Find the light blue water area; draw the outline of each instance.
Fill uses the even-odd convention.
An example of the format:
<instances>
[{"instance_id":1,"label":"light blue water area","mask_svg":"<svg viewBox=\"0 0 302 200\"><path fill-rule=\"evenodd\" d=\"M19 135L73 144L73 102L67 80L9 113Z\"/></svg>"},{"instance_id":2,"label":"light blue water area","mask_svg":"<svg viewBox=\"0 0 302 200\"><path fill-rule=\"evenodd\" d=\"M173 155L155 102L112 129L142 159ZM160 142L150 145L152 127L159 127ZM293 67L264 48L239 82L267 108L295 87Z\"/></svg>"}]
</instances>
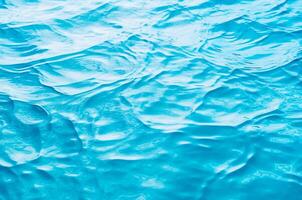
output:
<instances>
[{"instance_id":1,"label":"light blue water area","mask_svg":"<svg viewBox=\"0 0 302 200\"><path fill-rule=\"evenodd\" d=\"M102 0L0 0L0 200L82 200L86 199L101 200L302 200L302 0Z\"/></svg>"}]
</instances>

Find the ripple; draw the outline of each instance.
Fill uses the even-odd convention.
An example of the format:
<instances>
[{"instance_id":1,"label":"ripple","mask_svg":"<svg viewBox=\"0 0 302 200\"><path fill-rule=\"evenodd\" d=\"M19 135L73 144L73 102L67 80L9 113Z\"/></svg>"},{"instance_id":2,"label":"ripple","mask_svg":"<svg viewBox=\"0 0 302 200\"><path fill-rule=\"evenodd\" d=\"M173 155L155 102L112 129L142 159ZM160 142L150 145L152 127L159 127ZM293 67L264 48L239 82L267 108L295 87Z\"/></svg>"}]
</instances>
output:
<instances>
[{"instance_id":1,"label":"ripple","mask_svg":"<svg viewBox=\"0 0 302 200\"><path fill-rule=\"evenodd\" d=\"M23 164L29 162L38 158L40 153L41 147L41 139L40 130L36 123L42 122L39 119L34 117L38 114L36 110L29 110L26 114L18 112L14 115L14 110L20 106L21 102L16 102L12 100L6 96L1 96L1 105L2 109L1 118L1 134L2 132L1 141L1 153L2 157L0 162L2 166L9 167L16 165ZM29 119L29 114L33 115ZM28 105L29 106L35 108L34 106Z\"/></svg>"},{"instance_id":2,"label":"ripple","mask_svg":"<svg viewBox=\"0 0 302 200\"><path fill-rule=\"evenodd\" d=\"M301 0L264 0L260 1L242 0L159 1L93 0L88 1L70 0L0 0L0 199L223 199L300 199L302 188L301 141L302 37Z\"/></svg>"}]
</instances>

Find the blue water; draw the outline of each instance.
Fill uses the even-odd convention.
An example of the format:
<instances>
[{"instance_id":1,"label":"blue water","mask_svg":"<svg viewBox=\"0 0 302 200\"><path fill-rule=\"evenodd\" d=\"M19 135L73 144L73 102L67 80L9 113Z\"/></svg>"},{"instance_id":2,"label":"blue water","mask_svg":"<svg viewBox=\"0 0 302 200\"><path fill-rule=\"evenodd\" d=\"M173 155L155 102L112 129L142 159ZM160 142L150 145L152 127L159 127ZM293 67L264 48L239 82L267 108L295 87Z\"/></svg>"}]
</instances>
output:
<instances>
[{"instance_id":1,"label":"blue water","mask_svg":"<svg viewBox=\"0 0 302 200\"><path fill-rule=\"evenodd\" d=\"M302 0L170 0L103 0L0 0L0 200L68 200L98 199L103 200L266 200L302 200Z\"/></svg>"}]
</instances>

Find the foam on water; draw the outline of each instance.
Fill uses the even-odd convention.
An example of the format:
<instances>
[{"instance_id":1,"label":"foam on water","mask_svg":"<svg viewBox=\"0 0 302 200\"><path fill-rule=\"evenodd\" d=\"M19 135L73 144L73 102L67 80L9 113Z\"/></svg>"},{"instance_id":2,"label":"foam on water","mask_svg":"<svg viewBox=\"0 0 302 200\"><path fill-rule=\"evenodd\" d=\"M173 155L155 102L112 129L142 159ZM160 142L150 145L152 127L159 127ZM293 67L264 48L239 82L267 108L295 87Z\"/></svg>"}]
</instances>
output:
<instances>
[{"instance_id":1,"label":"foam on water","mask_svg":"<svg viewBox=\"0 0 302 200\"><path fill-rule=\"evenodd\" d=\"M302 187L302 83L302 0L296 0L201 0L197 1L123 0L88 1L72 0L0 0L0 199L18 200L23 199L157 199L252 199L301 199Z\"/></svg>"}]
</instances>

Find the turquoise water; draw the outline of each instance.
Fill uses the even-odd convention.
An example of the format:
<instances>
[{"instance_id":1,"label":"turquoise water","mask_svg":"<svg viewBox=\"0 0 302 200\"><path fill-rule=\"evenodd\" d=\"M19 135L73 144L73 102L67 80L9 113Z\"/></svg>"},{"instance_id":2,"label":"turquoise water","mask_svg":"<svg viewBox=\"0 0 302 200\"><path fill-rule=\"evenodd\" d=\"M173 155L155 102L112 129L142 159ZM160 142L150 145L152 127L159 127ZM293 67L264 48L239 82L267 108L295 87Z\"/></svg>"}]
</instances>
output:
<instances>
[{"instance_id":1,"label":"turquoise water","mask_svg":"<svg viewBox=\"0 0 302 200\"><path fill-rule=\"evenodd\" d=\"M51 0L0 0L0 200L66 199L143 200L233 200L302 199L302 6L302 0L201 0L197 1L131 0Z\"/></svg>"}]
</instances>

